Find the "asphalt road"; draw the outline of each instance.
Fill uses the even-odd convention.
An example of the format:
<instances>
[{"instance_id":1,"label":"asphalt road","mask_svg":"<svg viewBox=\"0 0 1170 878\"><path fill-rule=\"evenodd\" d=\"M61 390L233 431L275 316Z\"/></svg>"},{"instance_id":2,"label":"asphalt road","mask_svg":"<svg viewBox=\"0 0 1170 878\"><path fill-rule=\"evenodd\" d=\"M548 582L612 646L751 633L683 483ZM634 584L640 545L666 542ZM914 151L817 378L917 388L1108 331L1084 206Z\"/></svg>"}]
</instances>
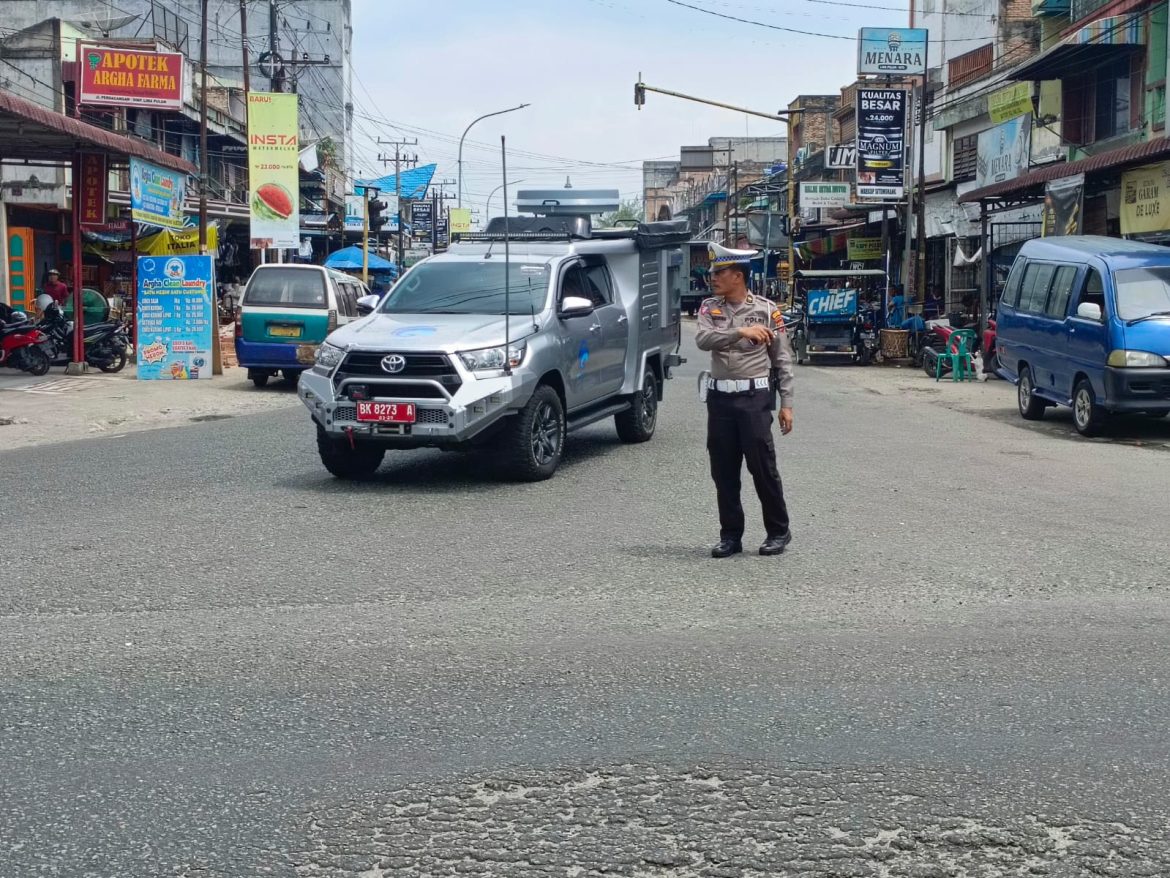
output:
<instances>
[{"instance_id":1,"label":"asphalt road","mask_svg":"<svg viewBox=\"0 0 1170 878\"><path fill-rule=\"evenodd\" d=\"M1166 741L1170 700L1164 452L1128 444L1072 441L1066 431L949 410L932 397L880 394L853 384L849 367L800 371L796 432L778 443L797 539L783 559L707 557L717 526L703 448L703 413L692 392L698 354L692 348L650 445L622 446L608 423L575 436L564 469L549 483L516 486L494 477L482 458L422 451L390 456L375 483L355 487L330 480L317 461L309 421L299 408L0 456L0 876L568 876L834 876L1163 875L1170 872L1170 791ZM751 504L749 544L764 537Z\"/></svg>"}]
</instances>

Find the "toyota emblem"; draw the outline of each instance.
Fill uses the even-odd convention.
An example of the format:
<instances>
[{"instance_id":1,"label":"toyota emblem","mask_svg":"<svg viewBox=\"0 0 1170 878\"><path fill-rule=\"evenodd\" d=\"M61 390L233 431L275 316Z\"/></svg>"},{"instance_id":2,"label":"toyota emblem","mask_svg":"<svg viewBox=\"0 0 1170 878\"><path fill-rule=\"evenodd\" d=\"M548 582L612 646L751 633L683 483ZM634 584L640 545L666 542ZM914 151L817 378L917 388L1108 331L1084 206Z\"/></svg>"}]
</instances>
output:
<instances>
[{"instance_id":1,"label":"toyota emblem","mask_svg":"<svg viewBox=\"0 0 1170 878\"><path fill-rule=\"evenodd\" d=\"M398 354L392 354L385 357L381 360L381 367L386 373L395 374L402 372L406 366L406 358Z\"/></svg>"}]
</instances>

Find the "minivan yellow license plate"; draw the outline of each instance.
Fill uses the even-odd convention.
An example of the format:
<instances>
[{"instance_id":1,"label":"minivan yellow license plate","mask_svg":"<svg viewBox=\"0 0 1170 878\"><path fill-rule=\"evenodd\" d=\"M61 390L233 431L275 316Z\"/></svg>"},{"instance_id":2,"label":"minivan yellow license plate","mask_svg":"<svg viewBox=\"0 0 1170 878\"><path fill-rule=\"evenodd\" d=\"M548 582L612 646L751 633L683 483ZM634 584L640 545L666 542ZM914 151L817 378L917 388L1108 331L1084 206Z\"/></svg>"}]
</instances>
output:
<instances>
[{"instance_id":1,"label":"minivan yellow license plate","mask_svg":"<svg viewBox=\"0 0 1170 878\"><path fill-rule=\"evenodd\" d=\"M280 325L274 325L269 327L269 335L276 337L299 338L302 336L302 327L298 326Z\"/></svg>"}]
</instances>

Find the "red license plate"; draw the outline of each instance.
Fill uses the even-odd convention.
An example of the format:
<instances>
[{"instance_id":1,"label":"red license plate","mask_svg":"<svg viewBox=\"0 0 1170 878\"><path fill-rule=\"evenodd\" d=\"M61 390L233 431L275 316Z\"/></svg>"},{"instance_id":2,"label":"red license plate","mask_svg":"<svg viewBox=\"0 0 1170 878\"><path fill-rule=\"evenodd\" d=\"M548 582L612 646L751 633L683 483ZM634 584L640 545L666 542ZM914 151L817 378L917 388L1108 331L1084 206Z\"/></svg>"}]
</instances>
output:
<instances>
[{"instance_id":1,"label":"red license plate","mask_svg":"<svg viewBox=\"0 0 1170 878\"><path fill-rule=\"evenodd\" d=\"M407 424L416 422L416 408L414 404L400 403L387 403L367 401L358 401L357 406L357 421L388 423L400 423Z\"/></svg>"}]
</instances>

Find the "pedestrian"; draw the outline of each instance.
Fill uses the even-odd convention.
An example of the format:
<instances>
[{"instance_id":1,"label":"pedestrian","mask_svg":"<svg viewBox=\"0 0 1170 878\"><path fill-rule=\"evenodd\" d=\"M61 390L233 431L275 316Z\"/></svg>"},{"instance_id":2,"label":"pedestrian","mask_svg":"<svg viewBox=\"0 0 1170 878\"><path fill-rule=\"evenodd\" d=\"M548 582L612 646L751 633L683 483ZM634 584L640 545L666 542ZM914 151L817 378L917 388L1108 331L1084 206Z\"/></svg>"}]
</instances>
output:
<instances>
[{"instance_id":1,"label":"pedestrian","mask_svg":"<svg viewBox=\"0 0 1170 878\"><path fill-rule=\"evenodd\" d=\"M787 507L777 466L771 424L778 394L780 430L785 436L793 430L793 354L779 308L769 300L748 293L747 283L754 251L730 249L710 243L711 266L709 275L714 295L704 301L699 310L697 340L699 349L712 352L711 371L700 379L708 410L708 448L712 477L716 487L721 538L710 554L721 559L741 552L745 524L741 496L741 470L745 460L762 506L766 538L759 550L760 555L780 555L792 540Z\"/></svg>"},{"instance_id":2,"label":"pedestrian","mask_svg":"<svg viewBox=\"0 0 1170 878\"><path fill-rule=\"evenodd\" d=\"M56 304L63 308L68 300L70 294L68 288L60 279L59 273L57 269L50 269L47 273L46 281L43 286L43 292L51 297Z\"/></svg>"}]
</instances>

